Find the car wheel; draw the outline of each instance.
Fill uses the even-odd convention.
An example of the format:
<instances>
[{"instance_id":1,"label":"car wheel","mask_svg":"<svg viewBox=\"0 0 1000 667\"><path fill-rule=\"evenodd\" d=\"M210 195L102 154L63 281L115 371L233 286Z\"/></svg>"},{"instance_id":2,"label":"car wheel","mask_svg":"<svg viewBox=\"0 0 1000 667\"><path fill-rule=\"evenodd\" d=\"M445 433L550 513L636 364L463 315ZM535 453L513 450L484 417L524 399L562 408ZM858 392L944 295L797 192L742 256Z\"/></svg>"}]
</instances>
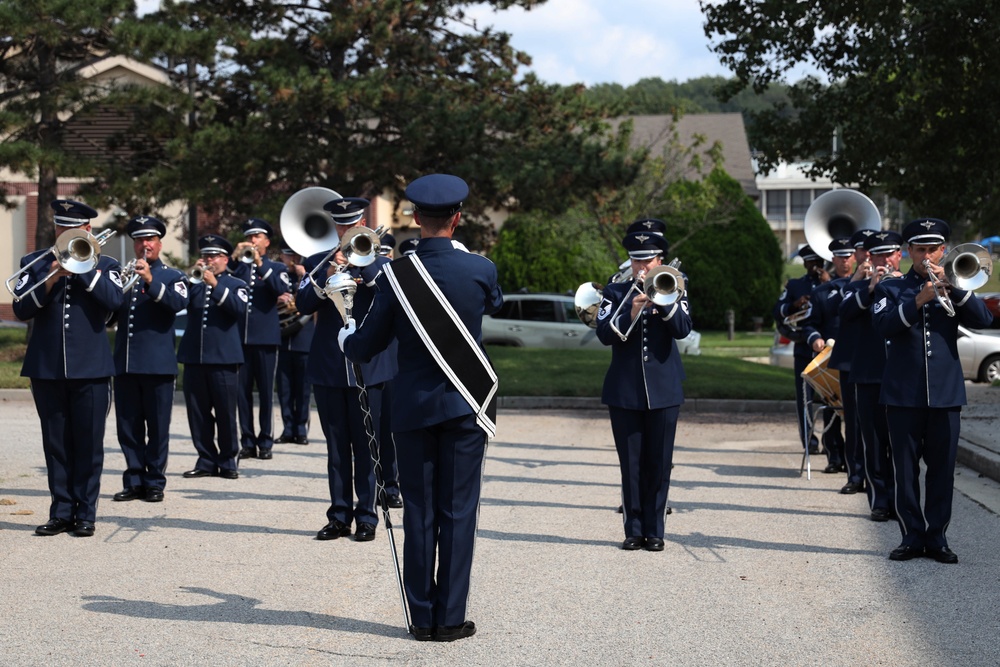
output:
<instances>
[{"instance_id":1,"label":"car wheel","mask_svg":"<svg viewBox=\"0 0 1000 667\"><path fill-rule=\"evenodd\" d=\"M1000 379L1000 355L994 355L987 358L980 367L978 380L979 382L992 383Z\"/></svg>"}]
</instances>

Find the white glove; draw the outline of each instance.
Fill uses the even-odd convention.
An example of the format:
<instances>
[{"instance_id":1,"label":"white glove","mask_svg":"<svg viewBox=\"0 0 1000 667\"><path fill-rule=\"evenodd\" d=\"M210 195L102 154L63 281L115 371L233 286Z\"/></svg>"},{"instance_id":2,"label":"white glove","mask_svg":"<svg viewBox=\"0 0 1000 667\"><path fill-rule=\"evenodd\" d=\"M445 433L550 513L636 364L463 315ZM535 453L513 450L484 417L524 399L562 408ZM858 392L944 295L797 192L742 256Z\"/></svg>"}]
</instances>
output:
<instances>
[{"instance_id":1,"label":"white glove","mask_svg":"<svg viewBox=\"0 0 1000 667\"><path fill-rule=\"evenodd\" d=\"M347 273L341 272L334 274L328 278L324 290L328 297L331 293L338 292L352 292L356 290L357 284L352 276Z\"/></svg>"},{"instance_id":2,"label":"white glove","mask_svg":"<svg viewBox=\"0 0 1000 667\"><path fill-rule=\"evenodd\" d=\"M341 350L343 353L346 339L353 334L354 334L357 328L355 320L353 318L349 318L344 328L341 329L338 335L338 343Z\"/></svg>"}]
</instances>

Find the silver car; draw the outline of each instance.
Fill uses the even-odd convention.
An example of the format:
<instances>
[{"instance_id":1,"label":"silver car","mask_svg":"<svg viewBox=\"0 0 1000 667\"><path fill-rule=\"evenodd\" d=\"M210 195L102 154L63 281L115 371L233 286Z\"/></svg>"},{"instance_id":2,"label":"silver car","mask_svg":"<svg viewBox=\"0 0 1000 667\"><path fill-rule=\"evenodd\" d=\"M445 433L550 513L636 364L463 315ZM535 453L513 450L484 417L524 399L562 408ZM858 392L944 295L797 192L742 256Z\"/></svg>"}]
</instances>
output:
<instances>
[{"instance_id":1,"label":"silver car","mask_svg":"<svg viewBox=\"0 0 1000 667\"><path fill-rule=\"evenodd\" d=\"M1000 378L1000 330L971 330L959 325L958 330L957 347L965 379L977 382L992 383ZM775 343L770 353L771 365L793 368L793 343L775 333Z\"/></svg>"},{"instance_id":2,"label":"silver car","mask_svg":"<svg viewBox=\"0 0 1000 667\"><path fill-rule=\"evenodd\" d=\"M577 316L573 296L537 293L504 295L504 305L498 313L483 318L483 344L556 349L607 349L597 337L595 330L582 323ZM700 354L700 334L692 331L687 338L676 341L681 354Z\"/></svg>"}]
</instances>

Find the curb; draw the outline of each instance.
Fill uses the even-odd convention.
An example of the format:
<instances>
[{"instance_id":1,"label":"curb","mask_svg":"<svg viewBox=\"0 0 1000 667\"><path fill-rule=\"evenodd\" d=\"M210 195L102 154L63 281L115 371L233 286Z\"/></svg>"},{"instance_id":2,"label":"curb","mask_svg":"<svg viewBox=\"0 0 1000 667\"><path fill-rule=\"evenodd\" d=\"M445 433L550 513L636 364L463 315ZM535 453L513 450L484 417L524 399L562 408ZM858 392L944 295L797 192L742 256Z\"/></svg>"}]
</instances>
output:
<instances>
[{"instance_id":1,"label":"curb","mask_svg":"<svg viewBox=\"0 0 1000 667\"><path fill-rule=\"evenodd\" d=\"M970 439L960 435L958 444L957 457L958 462L995 481L1000 482L1000 454L975 441L977 438Z\"/></svg>"}]
</instances>

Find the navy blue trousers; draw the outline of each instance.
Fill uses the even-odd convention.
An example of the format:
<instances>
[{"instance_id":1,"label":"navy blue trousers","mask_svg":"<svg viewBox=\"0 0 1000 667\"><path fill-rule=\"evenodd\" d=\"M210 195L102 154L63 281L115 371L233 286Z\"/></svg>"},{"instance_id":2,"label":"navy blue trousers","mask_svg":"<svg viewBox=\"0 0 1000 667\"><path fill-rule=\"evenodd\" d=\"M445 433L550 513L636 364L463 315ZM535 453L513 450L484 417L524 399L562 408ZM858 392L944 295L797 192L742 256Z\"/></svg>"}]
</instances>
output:
<instances>
[{"instance_id":1,"label":"navy blue trousers","mask_svg":"<svg viewBox=\"0 0 1000 667\"><path fill-rule=\"evenodd\" d=\"M49 516L66 520L95 521L100 489L100 478L103 470L105 426L111 403L111 378L63 380L45 380L32 378L31 391L40 421L51 501Z\"/></svg>"},{"instance_id":2,"label":"navy blue trousers","mask_svg":"<svg viewBox=\"0 0 1000 667\"><path fill-rule=\"evenodd\" d=\"M166 482L165 473L168 457L169 431L173 402L175 375L154 375L126 374L116 376L114 382L114 397L118 438L126 463L123 479L123 488L152 488L163 490Z\"/></svg>"},{"instance_id":3,"label":"navy blue trousers","mask_svg":"<svg viewBox=\"0 0 1000 667\"><path fill-rule=\"evenodd\" d=\"M391 380L383 385L382 405L386 406L382 411L379 428L379 441L380 463L384 488L389 495L398 495L400 491L397 459L395 442L391 429L391 410L387 407L392 405L392 392L393 386Z\"/></svg>"},{"instance_id":4,"label":"navy blue trousers","mask_svg":"<svg viewBox=\"0 0 1000 667\"><path fill-rule=\"evenodd\" d=\"M902 535L902 544L917 547L939 548L947 546L945 534L951 518L957 448L960 426L961 408L914 408L886 406L896 486L895 491L896 509ZM926 463L926 471L923 509L920 504L920 470L919 465L921 458Z\"/></svg>"},{"instance_id":5,"label":"navy blue trousers","mask_svg":"<svg viewBox=\"0 0 1000 667\"><path fill-rule=\"evenodd\" d=\"M843 410L844 442L844 462L847 469L848 481L853 483L860 484L864 478L864 452L857 415L857 401L854 383L850 381L850 375L849 370L839 370L840 376L841 397Z\"/></svg>"},{"instance_id":6,"label":"navy blue trousers","mask_svg":"<svg viewBox=\"0 0 1000 667\"><path fill-rule=\"evenodd\" d=\"M327 445L327 472L331 503L326 515L329 521L338 520L348 525L353 521L377 525L376 498L374 468L357 388L338 388L315 385L313 389L316 401L318 415ZM382 385L367 386L373 428L377 431L382 409ZM352 481L353 491L357 496L357 504L353 506Z\"/></svg>"},{"instance_id":7,"label":"navy blue trousers","mask_svg":"<svg viewBox=\"0 0 1000 667\"><path fill-rule=\"evenodd\" d=\"M871 383L857 383L855 387L858 412L858 420L861 436L865 467L865 475L868 481L868 500L871 508L893 510L894 504L895 486L888 425L885 406L878 403L882 385Z\"/></svg>"},{"instance_id":8,"label":"navy blue trousers","mask_svg":"<svg viewBox=\"0 0 1000 667\"><path fill-rule=\"evenodd\" d=\"M487 440L485 432L477 426L474 414L453 419L421 429L395 433L404 511L404 585L412 623L417 627L455 626L465 623L468 600Z\"/></svg>"},{"instance_id":9,"label":"navy blue trousers","mask_svg":"<svg viewBox=\"0 0 1000 667\"><path fill-rule=\"evenodd\" d=\"M242 448L247 449L257 448L267 450L273 448L273 402L274 380L277 358L277 345L244 345L244 361L239 370L239 383L238 406ZM253 413L255 384L258 391L259 409L259 432L255 431Z\"/></svg>"},{"instance_id":10,"label":"navy blue trousers","mask_svg":"<svg viewBox=\"0 0 1000 667\"><path fill-rule=\"evenodd\" d=\"M236 414L236 399L238 380L238 365L185 364L183 388L192 440L198 455L196 469L216 473L222 470L237 470L239 447ZM215 442L217 426L218 447Z\"/></svg>"},{"instance_id":11,"label":"navy blue trousers","mask_svg":"<svg viewBox=\"0 0 1000 667\"><path fill-rule=\"evenodd\" d=\"M310 410L311 385L306 381L308 352L299 352L280 347L277 354L277 370L275 380L275 386L282 422L282 438L301 438L308 437Z\"/></svg>"},{"instance_id":12,"label":"navy blue trousers","mask_svg":"<svg viewBox=\"0 0 1000 667\"><path fill-rule=\"evenodd\" d=\"M626 537L663 538L675 435L680 406L649 410L631 410L609 406L611 425L621 469L624 531Z\"/></svg>"}]
</instances>

